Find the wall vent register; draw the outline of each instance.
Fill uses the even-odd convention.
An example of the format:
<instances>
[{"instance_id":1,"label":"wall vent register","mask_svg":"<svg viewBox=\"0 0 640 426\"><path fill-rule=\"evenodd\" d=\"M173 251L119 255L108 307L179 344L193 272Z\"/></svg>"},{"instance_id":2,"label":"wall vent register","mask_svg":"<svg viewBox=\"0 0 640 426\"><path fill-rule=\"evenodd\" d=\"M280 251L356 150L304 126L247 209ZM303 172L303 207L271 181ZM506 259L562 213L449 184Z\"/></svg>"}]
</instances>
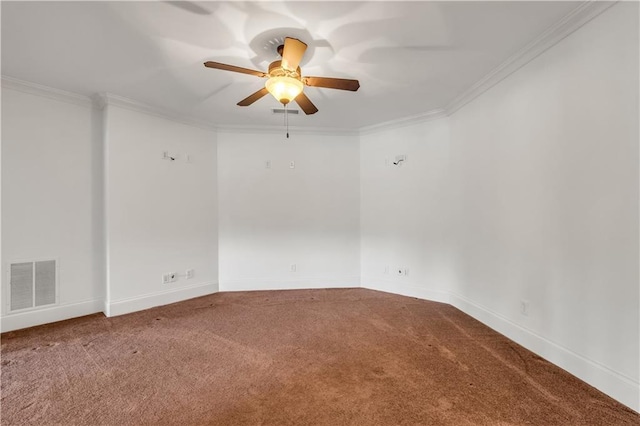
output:
<instances>
[{"instance_id":1,"label":"wall vent register","mask_svg":"<svg viewBox=\"0 0 640 426\"><path fill-rule=\"evenodd\" d=\"M273 115L274 114L285 114L285 112L290 115L297 115L299 114L299 110L293 109L286 109L286 110L283 108L272 108Z\"/></svg>"},{"instance_id":2,"label":"wall vent register","mask_svg":"<svg viewBox=\"0 0 640 426\"><path fill-rule=\"evenodd\" d=\"M10 311L14 311L56 304L56 260L44 260L42 261L26 262L14 263L10 265L10 277L9 281L10 297Z\"/></svg>"}]
</instances>

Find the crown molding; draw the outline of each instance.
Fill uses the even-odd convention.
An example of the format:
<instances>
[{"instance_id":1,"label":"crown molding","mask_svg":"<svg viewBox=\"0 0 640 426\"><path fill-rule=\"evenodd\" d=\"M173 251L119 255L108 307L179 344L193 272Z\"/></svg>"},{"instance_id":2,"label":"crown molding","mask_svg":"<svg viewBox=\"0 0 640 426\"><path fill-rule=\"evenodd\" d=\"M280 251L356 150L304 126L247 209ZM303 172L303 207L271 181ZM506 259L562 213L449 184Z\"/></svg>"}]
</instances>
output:
<instances>
[{"instance_id":1,"label":"crown molding","mask_svg":"<svg viewBox=\"0 0 640 426\"><path fill-rule=\"evenodd\" d=\"M2 89L10 89L55 100L91 108L92 104L92 100L90 97L38 84L3 75L1 77L1 85Z\"/></svg>"},{"instance_id":2,"label":"crown molding","mask_svg":"<svg viewBox=\"0 0 640 426\"><path fill-rule=\"evenodd\" d=\"M91 96L91 99L94 107L101 110L105 108L107 106L108 102L107 94L105 93L96 93Z\"/></svg>"},{"instance_id":3,"label":"crown molding","mask_svg":"<svg viewBox=\"0 0 640 426\"><path fill-rule=\"evenodd\" d=\"M194 118L177 114L168 110L143 103L135 100L105 92L96 94L92 98L94 105L102 110L107 106L114 106L134 111L143 113L194 127L199 127L208 130L217 130L217 125L203 120L199 120Z\"/></svg>"},{"instance_id":4,"label":"crown molding","mask_svg":"<svg viewBox=\"0 0 640 426\"><path fill-rule=\"evenodd\" d=\"M217 129L219 133L246 133L269 134L285 134L286 130L283 126L233 125L218 125ZM289 126L289 132L293 135L299 134L308 135L323 135L346 136L359 136L359 129L330 128L312 127L305 127Z\"/></svg>"},{"instance_id":5,"label":"crown molding","mask_svg":"<svg viewBox=\"0 0 640 426\"><path fill-rule=\"evenodd\" d=\"M562 40L619 1L617 0L589 0L582 3L568 14L553 25L493 70L448 104L445 108L447 116L452 114L525 65Z\"/></svg>"},{"instance_id":6,"label":"crown molding","mask_svg":"<svg viewBox=\"0 0 640 426\"><path fill-rule=\"evenodd\" d=\"M410 116L384 122L369 126L361 127L358 133L361 135L376 133L382 131L394 129L418 124L437 119L448 117L446 110L442 109L435 109L419 114Z\"/></svg>"}]
</instances>

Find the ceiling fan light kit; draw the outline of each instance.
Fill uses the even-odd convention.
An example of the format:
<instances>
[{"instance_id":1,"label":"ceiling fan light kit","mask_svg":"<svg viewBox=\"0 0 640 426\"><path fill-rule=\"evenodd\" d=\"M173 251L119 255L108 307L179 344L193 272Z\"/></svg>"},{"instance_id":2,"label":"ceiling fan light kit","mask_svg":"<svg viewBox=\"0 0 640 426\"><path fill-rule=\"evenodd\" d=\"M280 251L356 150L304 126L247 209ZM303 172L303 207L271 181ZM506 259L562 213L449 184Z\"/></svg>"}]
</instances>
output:
<instances>
[{"instance_id":1,"label":"ceiling fan light kit","mask_svg":"<svg viewBox=\"0 0 640 426\"><path fill-rule=\"evenodd\" d=\"M275 76L268 79L265 84L266 89L280 102L285 105L296 98L303 90L303 82L292 77L282 76Z\"/></svg>"}]
</instances>

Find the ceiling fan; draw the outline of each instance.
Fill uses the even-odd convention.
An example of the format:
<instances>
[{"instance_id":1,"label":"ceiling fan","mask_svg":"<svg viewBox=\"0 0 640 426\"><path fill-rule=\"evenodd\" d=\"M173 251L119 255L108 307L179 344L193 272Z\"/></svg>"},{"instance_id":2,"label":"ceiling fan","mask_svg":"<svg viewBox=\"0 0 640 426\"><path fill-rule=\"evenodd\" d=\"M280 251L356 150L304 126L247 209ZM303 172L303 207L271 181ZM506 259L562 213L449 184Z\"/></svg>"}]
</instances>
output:
<instances>
[{"instance_id":1,"label":"ceiling fan","mask_svg":"<svg viewBox=\"0 0 640 426\"><path fill-rule=\"evenodd\" d=\"M211 61L205 62L205 67L248 74L263 78L268 77L264 87L241 101L236 105L243 106L249 106L270 92L279 102L286 106L290 101L294 100L306 114L314 114L319 110L303 92L304 85L315 87L329 88L352 91L357 91L360 86L358 80L321 77L302 76L299 64L307 48L306 44L295 38L286 37L283 44L276 49L283 59L272 62L269 66L268 72L264 72Z\"/></svg>"}]
</instances>

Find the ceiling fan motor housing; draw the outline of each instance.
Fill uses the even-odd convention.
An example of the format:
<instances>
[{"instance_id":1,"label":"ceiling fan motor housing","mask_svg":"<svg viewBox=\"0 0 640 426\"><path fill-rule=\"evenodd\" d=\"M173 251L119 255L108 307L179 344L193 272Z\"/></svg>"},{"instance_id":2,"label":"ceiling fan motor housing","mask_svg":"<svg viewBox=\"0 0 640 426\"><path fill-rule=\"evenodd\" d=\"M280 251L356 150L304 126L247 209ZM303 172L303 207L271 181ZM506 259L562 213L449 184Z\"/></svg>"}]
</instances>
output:
<instances>
[{"instance_id":1,"label":"ceiling fan motor housing","mask_svg":"<svg viewBox=\"0 0 640 426\"><path fill-rule=\"evenodd\" d=\"M287 69L283 68L281 64L282 63L281 59L273 62L269 65L269 69L268 73L270 77L280 77L282 76L294 78L301 81L301 70L299 66L295 71L291 71Z\"/></svg>"}]
</instances>

